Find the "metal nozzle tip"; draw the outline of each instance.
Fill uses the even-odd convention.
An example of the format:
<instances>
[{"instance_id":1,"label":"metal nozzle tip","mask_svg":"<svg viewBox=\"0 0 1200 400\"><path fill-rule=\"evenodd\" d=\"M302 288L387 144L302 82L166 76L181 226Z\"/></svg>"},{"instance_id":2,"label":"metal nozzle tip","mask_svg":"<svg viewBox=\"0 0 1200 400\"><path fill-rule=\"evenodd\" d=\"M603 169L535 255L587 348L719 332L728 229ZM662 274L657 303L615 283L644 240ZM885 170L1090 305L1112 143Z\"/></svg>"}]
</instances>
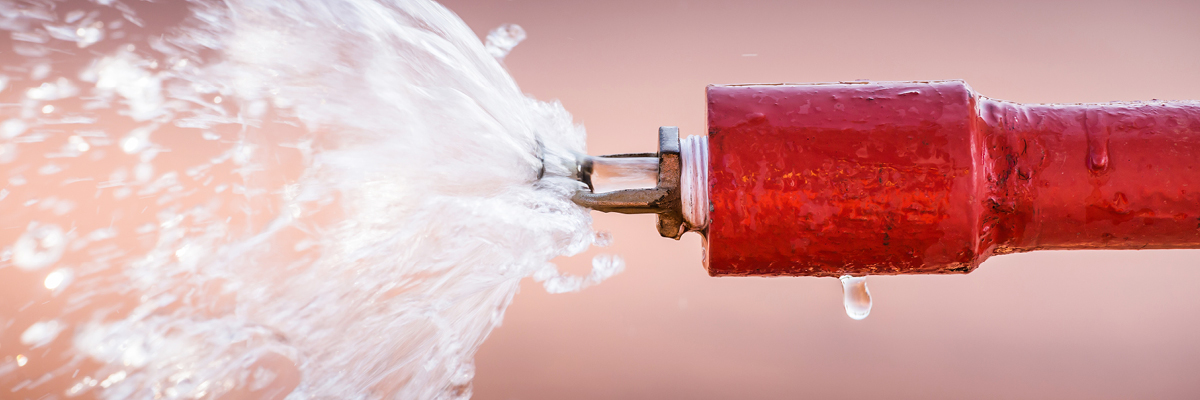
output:
<instances>
[{"instance_id":1,"label":"metal nozzle tip","mask_svg":"<svg viewBox=\"0 0 1200 400\"><path fill-rule=\"evenodd\" d=\"M619 154L600 157L583 156L577 157L576 171L578 180L588 186L588 190L579 189L571 199L578 205L599 211L632 214L652 213L658 215L658 230L663 237L678 238L685 230L681 210L679 189L681 168L679 139L677 127L661 127L659 133L659 149L658 153ZM656 186L651 188L618 190L600 193L595 193L593 178L596 160L627 159L634 158L651 158L657 160Z\"/></svg>"}]
</instances>

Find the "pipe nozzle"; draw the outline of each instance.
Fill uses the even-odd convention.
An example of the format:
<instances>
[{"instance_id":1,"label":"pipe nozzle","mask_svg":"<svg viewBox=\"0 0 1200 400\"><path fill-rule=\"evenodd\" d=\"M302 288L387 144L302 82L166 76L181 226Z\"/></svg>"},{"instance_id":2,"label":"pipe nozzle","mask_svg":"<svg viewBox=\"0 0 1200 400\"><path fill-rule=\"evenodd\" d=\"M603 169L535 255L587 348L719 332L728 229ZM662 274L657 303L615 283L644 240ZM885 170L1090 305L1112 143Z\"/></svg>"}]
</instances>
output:
<instances>
[{"instance_id":1,"label":"pipe nozzle","mask_svg":"<svg viewBox=\"0 0 1200 400\"><path fill-rule=\"evenodd\" d=\"M595 157L585 157L580 159L577 179L586 185L587 189L579 189L571 199L578 205L599 211L629 214L645 214L652 213L658 215L658 231L662 236L677 239L686 231L681 207L680 190L681 165L678 127L659 127L659 151L654 153L620 154ZM634 159L632 158L657 158L656 186L652 188L625 189L596 193L593 178L598 160Z\"/></svg>"}]
</instances>

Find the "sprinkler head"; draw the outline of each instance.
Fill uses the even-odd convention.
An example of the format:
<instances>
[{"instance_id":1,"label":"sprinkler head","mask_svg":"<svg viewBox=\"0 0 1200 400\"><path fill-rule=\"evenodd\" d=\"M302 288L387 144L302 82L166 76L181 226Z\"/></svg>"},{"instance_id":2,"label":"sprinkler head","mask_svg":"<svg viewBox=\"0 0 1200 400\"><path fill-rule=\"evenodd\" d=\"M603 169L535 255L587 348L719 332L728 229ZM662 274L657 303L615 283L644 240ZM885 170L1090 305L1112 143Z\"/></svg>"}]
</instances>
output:
<instances>
[{"instance_id":1,"label":"sprinkler head","mask_svg":"<svg viewBox=\"0 0 1200 400\"><path fill-rule=\"evenodd\" d=\"M658 170L655 188L614 190L607 192L595 193L592 178L594 163L592 158L582 158L579 163L577 179L588 187L577 190L572 199L576 204L598 211L631 214L657 214L657 229L663 237L678 239L686 230L682 213L680 190L681 167L679 134L676 126L659 127L659 149L657 153L614 154L597 157L603 159L642 157L658 159Z\"/></svg>"}]
</instances>

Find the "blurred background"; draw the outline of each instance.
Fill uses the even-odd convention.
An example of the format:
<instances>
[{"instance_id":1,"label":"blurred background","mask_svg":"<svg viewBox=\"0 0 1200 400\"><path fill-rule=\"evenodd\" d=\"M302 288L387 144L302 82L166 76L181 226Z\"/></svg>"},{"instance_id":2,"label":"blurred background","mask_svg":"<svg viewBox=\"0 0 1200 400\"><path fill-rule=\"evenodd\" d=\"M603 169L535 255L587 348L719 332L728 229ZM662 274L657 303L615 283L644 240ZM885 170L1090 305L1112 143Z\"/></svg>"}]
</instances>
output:
<instances>
[{"instance_id":1,"label":"blurred background","mask_svg":"<svg viewBox=\"0 0 1200 400\"><path fill-rule=\"evenodd\" d=\"M529 279L478 355L475 392L478 399L747 398L890 398L1055 399L1200 398L1200 298L1191 293L1200 274L1200 251L1045 252L994 257L971 275L871 277L868 284L876 302L869 318L857 322L844 315L838 281L830 278L709 278L702 267L700 237L690 233L679 242L657 236L652 216L595 215L597 228L612 232L613 246L559 261L567 269L585 273L596 252L622 255L627 271L603 284L574 294L551 295ZM1200 99L1200 3L1189 1L1057 1L961 2L844 1L603 1L598 2L445 0L481 37L501 23L521 24L529 36L504 62L524 91L542 100L559 99L587 129L590 154L654 151L658 126L678 125L684 135L705 133L705 85L725 83L964 79L984 96L1022 102L1098 102L1162 99Z\"/></svg>"}]
</instances>

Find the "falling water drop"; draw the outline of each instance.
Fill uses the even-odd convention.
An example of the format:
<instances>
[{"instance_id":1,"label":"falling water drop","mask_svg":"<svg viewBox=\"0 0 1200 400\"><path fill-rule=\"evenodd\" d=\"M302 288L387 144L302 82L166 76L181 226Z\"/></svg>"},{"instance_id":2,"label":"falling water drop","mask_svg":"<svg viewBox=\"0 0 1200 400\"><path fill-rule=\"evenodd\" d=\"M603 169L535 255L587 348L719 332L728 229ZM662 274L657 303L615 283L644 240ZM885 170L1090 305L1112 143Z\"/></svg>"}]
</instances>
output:
<instances>
[{"instance_id":1,"label":"falling water drop","mask_svg":"<svg viewBox=\"0 0 1200 400\"><path fill-rule=\"evenodd\" d=\"M869 290L866 284L866 276L855 277L850 275L844 275L839 278L842 284L844 297L843 301L846 312L849 317L856 320L861 320L867 317L871 311L872 303Z\"/></svg>"}]
</instances>

